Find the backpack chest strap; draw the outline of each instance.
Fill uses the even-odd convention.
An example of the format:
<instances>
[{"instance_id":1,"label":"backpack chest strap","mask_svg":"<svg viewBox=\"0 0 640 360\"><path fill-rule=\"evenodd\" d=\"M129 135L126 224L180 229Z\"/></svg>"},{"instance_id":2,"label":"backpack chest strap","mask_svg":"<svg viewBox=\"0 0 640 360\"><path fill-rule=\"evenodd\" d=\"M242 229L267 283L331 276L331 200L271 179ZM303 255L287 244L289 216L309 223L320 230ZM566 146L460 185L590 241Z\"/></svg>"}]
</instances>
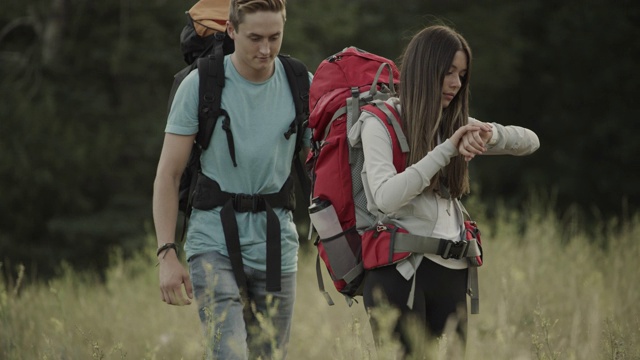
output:
<instances>
[{"instance_id":1,"label":"backpack chest strap","mask_svg":"<svg viewBox=\"0 0 640 360\"><path fill-rule=\"evenodd\" d=\"M263 194L244 194L230 193L222 190L219 184L215 181L202 174L199 174L193 197L193 208L201 210L210 210L216 207L225 206L230 200L234 211L239 212L259 212L266 211L267 204L272 208L283 208L291 211L295 210L295 199L293 193L293 182L291 177L287 179L282 187L277 193Z\"/></svg>"}]
</instances>

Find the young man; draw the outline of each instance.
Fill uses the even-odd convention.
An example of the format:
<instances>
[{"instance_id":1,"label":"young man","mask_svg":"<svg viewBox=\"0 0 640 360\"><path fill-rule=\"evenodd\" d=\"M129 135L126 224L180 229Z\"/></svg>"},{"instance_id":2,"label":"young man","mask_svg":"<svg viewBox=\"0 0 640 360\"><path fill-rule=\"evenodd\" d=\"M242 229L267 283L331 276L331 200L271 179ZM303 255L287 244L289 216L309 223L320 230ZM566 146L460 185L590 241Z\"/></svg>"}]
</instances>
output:
<instances>
[{"instance_id":1,"label":"young man","mask_svg":"<svg viewBox=\"0 0 640 360\"><path fill-rule=\"evenodd\" d=\"M282 42L286 17L285 0L231 0L227 32L235 43L235 52L225 57L225 86L222 93L222 106L229 118L219 117L210 145L201 158L203 176L199 177L185 247L189 268L189 275L181 264L173 246L163 246L174 241L178 208L178 186L198 129L198 72L194 71L184 79L177 91L169 115L164 142L154 184L153 213L159 249L159 275L162 301L174 305L189 305L195 295L207 342L207 357L217 359L284 358L289 337L295 297L297 264L298 236L291 212L290 174L297 133L289 137L284 136L295 117L294 102L285 71L278 55ZM307 147L309 143L307 131L304 142Z\"/></svg>"}]
</instances>

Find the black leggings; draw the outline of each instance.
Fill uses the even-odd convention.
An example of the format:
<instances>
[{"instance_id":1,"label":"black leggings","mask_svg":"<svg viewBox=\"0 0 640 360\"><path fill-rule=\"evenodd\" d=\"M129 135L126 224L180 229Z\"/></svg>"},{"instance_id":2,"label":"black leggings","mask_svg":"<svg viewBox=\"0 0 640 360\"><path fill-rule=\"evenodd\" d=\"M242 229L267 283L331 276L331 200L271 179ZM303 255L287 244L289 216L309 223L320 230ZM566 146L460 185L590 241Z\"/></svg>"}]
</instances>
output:
<instances>
[{"instance_id":1,"label":"black leggings","mask_svg":"<svg viewBox=\"0 0 640 360\"><path fill-rule=\"evenodd\" d=\"M402 325L410 317L417 318L425 327L425 334L434 338L443 334L447 321L450 317L457 322L456 330L463 344L466 340L467 314L466 292L467 284L467 269L455 270L444 267L433 262L424 257L416 272L415 297L412 310L408 308L407 303L413 279L407 280L397 271L395 265L368 271L364 281L363 298L365 307L369 310L381 305L380 301L386 301L391 305L400 310L401 315L394 329L407 353L412 353L408 334ZM375 317L370 317L375 339L379 338L378 327L375 321ZM379 300L376 289L380 289L384 298Z\"/></svg>"}]
</instances>

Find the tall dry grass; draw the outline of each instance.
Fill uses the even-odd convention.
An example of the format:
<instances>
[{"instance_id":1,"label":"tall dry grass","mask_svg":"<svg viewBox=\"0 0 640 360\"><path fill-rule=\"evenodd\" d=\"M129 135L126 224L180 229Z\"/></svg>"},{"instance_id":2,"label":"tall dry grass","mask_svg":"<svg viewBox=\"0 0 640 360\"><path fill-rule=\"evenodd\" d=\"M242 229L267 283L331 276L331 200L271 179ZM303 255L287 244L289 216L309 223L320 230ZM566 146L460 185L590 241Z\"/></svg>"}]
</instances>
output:
<instances>
[{"instance_id":1,"label":"tall dry grass","mask_svg":"<svg viewBox=\"0 0 640 360\"><path fill-rule=\"evenodd\" d=\"M640 254L640 217L602 224L603 234L597 238L587 235L572 221L562 221L552 212L537 204L526 214L503 211L492 222L480 220L485 252L485 265L480 269L481 314L470 316L467 349L468 359L640 359L640 272L637 265ZM47 284L24 287L17 278L10 284L0 283L0 359L200 359L204 350L196 306L170 307L160 301L154 253L150 250L126 261L116 252L103 284L93 274L78 274L65 267L60 276ZM325 271L325 284L337 305L329 307L318 290L315 272L315 253L300 254L297 299L288 359L393 359L398 351L398 344L390 336L379 349L374 346L366 313L360 303L349 307L334 290ZM424 358L452 358L447 337L424 347ZM395 314L390 310L382 320L392 323ZM149 236L149 250L156 242Z\"/></svg>"}]
</instances>

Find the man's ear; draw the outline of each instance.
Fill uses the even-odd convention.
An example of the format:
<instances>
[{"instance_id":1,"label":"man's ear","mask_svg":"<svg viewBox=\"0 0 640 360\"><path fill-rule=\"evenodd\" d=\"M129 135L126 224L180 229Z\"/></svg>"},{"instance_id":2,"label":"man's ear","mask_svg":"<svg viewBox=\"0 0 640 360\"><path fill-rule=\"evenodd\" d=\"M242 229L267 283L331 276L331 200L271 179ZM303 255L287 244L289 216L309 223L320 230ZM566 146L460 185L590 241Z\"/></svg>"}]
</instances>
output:
<instances>
[{"instance_id":1,"label":"man's ear","mask_svg":"<svg viewBox=\"0 0 640 360\"><path fill-rule=\"evenodd\" d=\"M235 30L231 22L229 21L227 21L226 24L226 29L227 33L232 40L235 40Z\"/></svg>"}]
</instances>

